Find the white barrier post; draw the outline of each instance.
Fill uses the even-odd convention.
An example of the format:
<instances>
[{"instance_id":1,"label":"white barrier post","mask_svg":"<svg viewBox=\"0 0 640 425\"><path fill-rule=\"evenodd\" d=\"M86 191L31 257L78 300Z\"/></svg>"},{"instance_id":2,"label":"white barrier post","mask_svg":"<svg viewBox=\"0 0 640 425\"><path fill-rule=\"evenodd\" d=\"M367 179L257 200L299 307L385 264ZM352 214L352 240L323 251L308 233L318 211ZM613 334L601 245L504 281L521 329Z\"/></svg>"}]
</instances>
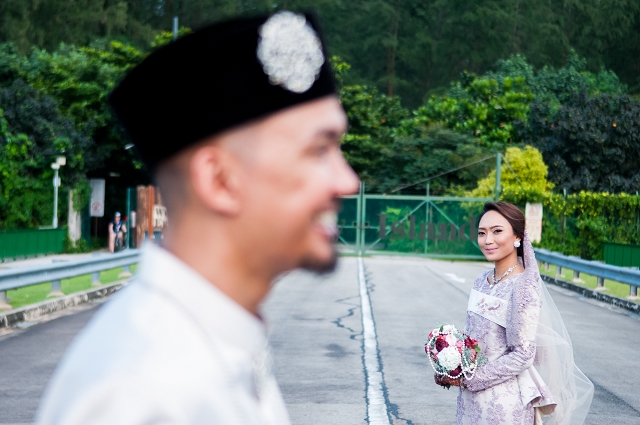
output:
<instances>
[{"instance_id":1,"label":"white barrier post","mask_svg":"<svg viewBox=\"0 0 640 425\"><path fill-rule=\"evenodd\" d=\"M127 265L123 266L123 272L118 275L118 278L127 278L132 276L132 274L130 270L130 265Z\"/></svg>"},{"instance_id":2,"label":"white barrier post","mask_svg":"<svg viewBox=\"0 0 640 425\"><path fill-rule=\"evenodd\" d=\"M58 297L64 296L65 295L61 290L61 280L55 280L51 282L51 291L47 296L47 298Z\"/></svg>"},{"instance_id":3,"label":"white barrier post","mask_svg":"<svg viewBox=\"0 0 640 425\"><path fill-rule=\"evenodd\" d=\"M8 303L6 295L6 291L0 291L0 310L8 310L12 309L12 306Z\"/></svg>"},{"instance_id":4,"label":"white barrier post","mask_svg":"<svg viewBox=\"0 0 640 425\"><path fill-rule=\"evenodd\" d=\"M99 271L97 272L92 273L92 286L99 286L101 285L100 278L100 273Z\"/></svg>"}]
</instances>

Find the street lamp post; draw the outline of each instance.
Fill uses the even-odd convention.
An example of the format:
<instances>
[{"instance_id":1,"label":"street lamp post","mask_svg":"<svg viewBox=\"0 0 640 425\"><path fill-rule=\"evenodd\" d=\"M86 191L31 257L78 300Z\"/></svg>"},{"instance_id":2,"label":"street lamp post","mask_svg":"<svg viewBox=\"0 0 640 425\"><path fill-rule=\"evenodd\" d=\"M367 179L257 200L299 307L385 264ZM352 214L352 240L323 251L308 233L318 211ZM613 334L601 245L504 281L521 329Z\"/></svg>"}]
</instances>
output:
<instances>
[{"instance_id":1,"label":"street lamp post","mask_svg":"<svg viewBox=\"0 0 640 425\"><path fill-rule=\"evenodd\" d=\"M179 30L178 23L178 16L174 16L173 21L173 41L176 41L178 37Z\"/></svg>"},{"instance_id":2,"label":"street lamp post","mask_svg":"<svg viewBox=\"0 0 640 425\"><path fill-rule=\"evenodd\" d=\"M53 181L54 191L54 206L52 226L54 228L58 228L58 219L57 215L58 209L58 189L61 185L61 181L59 175L59 167L66 165L66 158L62 156L56 157L56 162L52 163L51 167L55 172Z\"/></svg>"}]
</instances>

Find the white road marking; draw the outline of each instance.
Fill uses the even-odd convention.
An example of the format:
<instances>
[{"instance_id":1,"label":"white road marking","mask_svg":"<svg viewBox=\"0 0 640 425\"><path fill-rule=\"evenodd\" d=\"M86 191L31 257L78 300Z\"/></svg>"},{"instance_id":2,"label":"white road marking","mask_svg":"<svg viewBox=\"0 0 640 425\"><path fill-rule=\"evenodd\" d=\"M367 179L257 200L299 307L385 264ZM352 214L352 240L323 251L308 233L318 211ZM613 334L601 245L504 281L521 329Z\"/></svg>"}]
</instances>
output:
<instances>
[{"instance_id":1,"label":"white road marking","mask_svg":"<svg viewBox=\"0 0 640 425\"><path fill-rule=\"evenodd\" d=\"M370 425L390 425L389 415L384 394L384 379L382 373L382 366L379 360L379 355L375 323L373 319L372 309L365 276L363 260L360 256L358 259L358 276L360 292L363 330L363 335L364 365L366 377L367 413L368 421Z\"/></svg>"},{"instance_id":2,"label":"white road marking","mask_svg":"<svg viewBox=\"0 0 640 425\"><path fill-rule=\"evenodd\" d=\"M450 280L461 283L465 283L465 279L463 278L458 277L456 274L450 273L445 273L445 276Z\"/></svg>"}]
</instances>

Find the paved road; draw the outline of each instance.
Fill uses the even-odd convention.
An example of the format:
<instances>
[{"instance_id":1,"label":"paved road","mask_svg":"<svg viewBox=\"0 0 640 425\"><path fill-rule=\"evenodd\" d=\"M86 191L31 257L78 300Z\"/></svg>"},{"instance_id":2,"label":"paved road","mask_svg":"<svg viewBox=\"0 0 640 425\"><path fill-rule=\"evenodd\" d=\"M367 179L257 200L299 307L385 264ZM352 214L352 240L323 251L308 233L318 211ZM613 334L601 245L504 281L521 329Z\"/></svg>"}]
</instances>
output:
<instances>
[{"instance_id":1,"label":"paved road","mask_svg":"<svg viewBox=\"0 0 640 425\"><path fill-rule=\"evenodd\" d=\"M45 386L65 350L73 338L84 326L96 310L96 304L73 310L74 314L66 315L46 323L35 325L23 330L19 329L10 334L0 337L0 424L15 424L30 423L33 419L40 397Z\"/></svg>"},{"instance_id":2,"label":"paved road","mask_svg":"<svg viewBox=\"0 0 640 425\"><path fill-rule=\"evenodd\" d=\"M344 258L338 271L330 277L317 277L299 272L291 274L278 283L266 305L266 312L273 325L272 338L277 375L294 422L300 424L365 424L367 415L362 353L362 329L358 288L356 258ZM464 324L467 300L474 278L491 266L485 263L450 262L400 258L364 259L386 388L386 400L394 424L455 424L456 390L445 391L432 383L432 375L422 345L428 330L442 323ZM640 425L640 369L637 365L640 348L640 318L550 286L550 291L564 318L575 347L576 362L596 386L595 397L587 423L591 425Z\"/></svg>"},{"instance_id":3,"label":"paved road","mask_svg":"<svg viewBox=\"0 0 640 425\"><path fill-rule=\"evenodd\" d=\"M290 273L278 282L265 306L265 313L272 325L272 341L274 356L274 371L278 378L294 424L367 424L367 402L363 353L363 332L357 258L343 258L336 273L328 276L317 276L300 272ZM447 391L435 386L422 345L425 334L439 323L463 324L467 299L473 278L489 267L483 263L453 262L381 257L365 259L366 279L377 337L379 360L384 378L382 395L394 425L454 424L456 390ZM640 370L637 366L640 347L640 318L549 286L573 339L577 363L596 385L595 397L587 423L591 425L640 425ZM66 346L96 309L91 309L24 330L14 335L0 338L0 424L27 423L31 420L43 387Z\"/></svg>"}]
</instances>

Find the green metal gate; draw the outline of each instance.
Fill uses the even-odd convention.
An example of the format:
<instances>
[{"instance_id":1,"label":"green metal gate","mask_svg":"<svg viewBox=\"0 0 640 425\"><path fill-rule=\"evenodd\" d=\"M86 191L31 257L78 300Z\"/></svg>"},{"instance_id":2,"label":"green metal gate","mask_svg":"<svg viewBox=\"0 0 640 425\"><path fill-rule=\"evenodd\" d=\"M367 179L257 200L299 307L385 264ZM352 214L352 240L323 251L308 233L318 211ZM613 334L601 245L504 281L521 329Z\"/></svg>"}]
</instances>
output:
<instances>
[{"instance_id":1,"label":"green metal gate","mask_svg":"<svg viewBox=\"0 0 640 425\"><path fill-rule=\"evenodd\" d=\"M373 254L425 256L435 258L484 259L477 245L477 220L485 203L493 199L487 198L478 198L431 196L365 194L362 188L359 194L343 197L343 207L338 220L340 232L339 241L339 248L342 253L352 253L358 255Z\"/></svg>"},{"instance_id":2,"label":"green metal gate","mask_svg":"<svg viewBox=\"0 0 640 425\"><path fill-rule=\"evenodd\" d=\"M137 245L135 238L136 237L135 233L131 227L132 223L132 211L137 211L137 190L136 186L131 188L127 188L126 193L126 216L128 219L127 228L129 232L128 235L128 239L127 243L129 248L135 248Z\"/></svg>"}]
</instances>

